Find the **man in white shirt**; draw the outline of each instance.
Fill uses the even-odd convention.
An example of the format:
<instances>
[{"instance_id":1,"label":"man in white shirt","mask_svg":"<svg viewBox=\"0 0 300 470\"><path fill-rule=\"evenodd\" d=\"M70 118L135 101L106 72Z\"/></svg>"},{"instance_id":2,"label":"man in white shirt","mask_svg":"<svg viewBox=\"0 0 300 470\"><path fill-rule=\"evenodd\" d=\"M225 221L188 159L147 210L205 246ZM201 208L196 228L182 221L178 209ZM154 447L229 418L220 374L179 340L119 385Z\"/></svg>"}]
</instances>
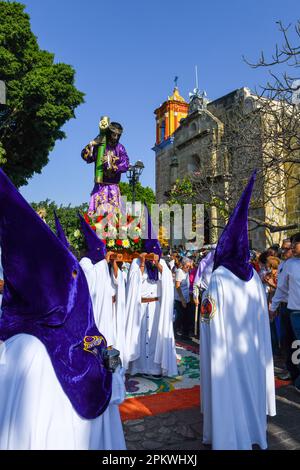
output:
<instances>
[{"instance_id":1,"label":"man in white shirt","mask_svg":"<svg viewBox=\"0 0 300 470\"><path fill-rule=\"evenodd\" d=\"M278 288L282 291L288 291L287 308L295 340L300 340L300 233L296 233L291 239L293 256L285 262L284 268L278 282ZM295 368L291 372L291 377L294 381L295 389L300 392L300 370L298 364L294 364ZM271 314L275 313L274 312L273 308L277 305L271 305Z\"/></svg>"},{"instance_id":2,"label":"man in white shirt","mask_svg":"<svg viewBox=\"0 0 300 470\"><path fill-rule=\"evenodd\" d=\"M182 328L182 335L184 339L187 339L191 330L192 332L193 326L193 316L190 299L189 290L190 285L189 280L189 272L191 268L192 264L190 259L185 257L181 262L181 268L177 269L175 276L175 291L174 295L176 312L177 314L175 322L174 327L175 332Z\"/></svg>"},{"instance_id":3,"label":"man in white shirt","mask_svg":"<svg viewBox=\"0 0 300 470\"><path fill-rule=\"evenodd\" d=\"M282 275L286 261L293 256L291 238L283 239L281 250L282 250L282 261L278 268L278 275L277 286L270 308L270 319L274 317L276 310L280 316L281 343L286 359L286 371L278 375L278 378L282 380L288 380L298 375L298 369L292 362L292 355L294 351L291 346L295 338L287 305L288 303L288 291L281 281Z\"/></svg>"}]
</instances>

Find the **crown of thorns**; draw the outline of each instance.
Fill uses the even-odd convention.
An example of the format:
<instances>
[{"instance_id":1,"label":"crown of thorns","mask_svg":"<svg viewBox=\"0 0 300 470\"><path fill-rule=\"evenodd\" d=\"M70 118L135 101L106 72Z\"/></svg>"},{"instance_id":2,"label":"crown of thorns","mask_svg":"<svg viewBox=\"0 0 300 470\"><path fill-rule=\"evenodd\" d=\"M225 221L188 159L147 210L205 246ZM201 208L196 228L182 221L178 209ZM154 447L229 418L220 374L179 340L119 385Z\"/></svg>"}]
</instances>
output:
<instances>
[{"instance_id":1,"label":"crown of thorns","mask_svg":"<svg viewBox=\"0 0 300 470\"><path fill-rule=\"evenodd\" d=\"M112 124L111 123L108 127L108 128L110 131L119 135L121 135L123 131L124 130L117 127Z\"/></svg>"}]
</instances>

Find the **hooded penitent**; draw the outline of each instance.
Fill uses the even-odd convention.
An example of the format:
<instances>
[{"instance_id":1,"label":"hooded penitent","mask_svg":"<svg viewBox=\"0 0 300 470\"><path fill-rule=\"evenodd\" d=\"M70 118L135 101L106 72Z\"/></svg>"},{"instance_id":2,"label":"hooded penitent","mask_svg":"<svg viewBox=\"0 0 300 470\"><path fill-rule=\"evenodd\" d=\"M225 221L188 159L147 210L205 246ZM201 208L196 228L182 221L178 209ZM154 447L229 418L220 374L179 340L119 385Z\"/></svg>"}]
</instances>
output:
<instances>
[{"instance_id":1,"label":"hooded penitent","mask_svg":"<svg viewBox=\"0 0 300 470\"><path fill-rule=\"evenodd\" d=\"M54 214L56 231L57 236L66 248L69 248L70 244L69 243L62 227L59 219L55 211L54 210Z\"/></svg>"},{"instance_id":2,"label":"hooded penitent","mask_svg":"<svg viewBox=\"0 0 300 470\"><path fill-rule=\"evenodd\" d=\"M92 228L91 228L80 214L78 214L81 224L82 231L85 238L86 243L87 247L87 252L85 256L90 259L93 264L95 264L100 261L104 259L106 255L106 248L102 240L100 240Z\"/></svg>"},{"instance_id":3,"label":"hooded penitent","mask_svg":"<svg viewBox=\"0 0 300 470\"><path fill-rule=\"evenodd\" d=\"M4 341L15 335L23 333L35 336L45 345L57 377L62 387L78 414L87 419L95 418L104 412L111 398L112 374L104 368L101 351L107 344L95 324L91 300L85 276L77 260L72 254L59 240L22 197L4 173L0 169L0 238L5 284L2 307L3 312L0 321L0 339ZM100 345L91 353L88 346L95 342Z\"/></svg>"},{"instance_id":4,"label":"hooded penitent","mask_svg":"<svg viewBox=\"0 0 300 470\"><path fill-rule=\"evenodd\" d=\"M162 256L162 252L160 244L153 229L151 219L147 205L145 203L144 207L145 211L145 215L147 216L147 237L144 241L144 249L146 253L152 253L156 254L160 257ZM146 266L148 275L150 280L158 281L158 271L157 267L153 265L152 261L146 261Z\"/></svg>"},{"instance_id":5,"label":"hooded penitent","mask_svg":"<svg viewBox=\"0 0 300 470\"><path fill-rule=\"evenodd\" d=\"M216 270L219 266L223 266L229 270L242 280L249 281L253 275L253 268L249 261L250 261L250 255L248 233L248 211L254 183L256 176L256 169L252 175L237 204L218 242L214 259L214 266L213 270Z\"/></svg>"}]
</instances>

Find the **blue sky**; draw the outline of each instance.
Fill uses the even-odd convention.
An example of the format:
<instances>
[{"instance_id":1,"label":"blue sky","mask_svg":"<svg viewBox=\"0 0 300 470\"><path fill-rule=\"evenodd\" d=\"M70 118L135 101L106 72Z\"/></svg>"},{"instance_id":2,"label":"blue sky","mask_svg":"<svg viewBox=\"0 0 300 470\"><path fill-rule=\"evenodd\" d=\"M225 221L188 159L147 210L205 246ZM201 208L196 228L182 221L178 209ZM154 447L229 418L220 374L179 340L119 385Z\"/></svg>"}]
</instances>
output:
<instances>
[{"instance_id":1,"label":"blue sky","mask_svg":"<svg viewBox=\"0 0 300 470\"><path fill-rule=\"evenodd\" d=\"M141 158L146 166L141 179L142 184L155 188L155 158L152 150L155 140L155 123L153 111L172 93L175 75L179 77L178 84L180 93L187 99L195 84L194 65L198 66L199 88L207 90L208 99L215 99L239 87L246 86L252 88L267 81L267 69L253 70L242 61L243 55L254 61L262 50L271 55L276 42L282 43L276 21L281 20L286 24L295 22L300 16L300 5L298 0L263 0L259 1L217 0L210 2L199 0L105 0L25 0L26 12L30 15L32 30L37 37L40 47L54 53L56 61L70 64L76 69L76 87L85 93L85 103L76 109L76 118L68 122L64 128L68 138L58 142L50 155L50 161L40 174L35 175L21 191L28 201L40 201L48 198L59 204L78 204L88 201L93 184L93 166L85 164L80 157L81 149L97 134L99 117L104 114L123 124L124 132L121 141L125 146L132 163ZM127 181L124 175L121 180Z\"/></svg>"}]
</instances>

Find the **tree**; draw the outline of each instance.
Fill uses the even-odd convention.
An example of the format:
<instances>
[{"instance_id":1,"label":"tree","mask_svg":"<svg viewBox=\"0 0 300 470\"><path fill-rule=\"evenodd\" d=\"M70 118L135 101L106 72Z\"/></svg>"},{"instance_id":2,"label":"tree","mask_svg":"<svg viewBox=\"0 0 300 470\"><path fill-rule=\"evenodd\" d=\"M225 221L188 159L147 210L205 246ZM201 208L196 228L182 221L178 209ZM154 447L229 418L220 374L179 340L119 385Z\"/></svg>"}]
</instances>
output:
<instances>
[{"instance_id":1,"label":"tree","mask_svg":"<svg viewBox=\"0 0 300 470\"><path fill-rule=\"evenodd\" d=\"M54 211L56 211L68 240L74 253L79 256L85 246L85 241L80 229L80 221L78 217L78 211L82 214L88 210L88 204L83 204L77 207L65 206L57 206L54 201L47 200L36 203L32 203L31 205L36 212L40 215L43 213L43 217L45 221L53 231L55 233Z\"/></svg>"},{"instance_id":2,"label":"tree","mask_svg":"<svg viewBox=\"0 0 300 470\"><path fill-rule=\"evenodd\" d=\"M56 140L65 138L65 133L60 129L68 120L74 117L74 109L83 102L83 93L77 90L74 84L75 71L71 66L63 63L54 63L54 54L40 49L36 38L30 29L30 18L24 11L25 6L17 2L9 3L0 0L0 79L5 81L7 90L7 104L9 108L9 113L0 128L0 164L17 187L27 184L27 180L35 173L40 173L42 169L48 162L48 156L55 144Z\"/></svg>"},{"instance_id":3,"label":"tree","mask_svg":"<svg viewBox=\"0 0 300 470\"><path fill-rule=\"evenodd\" d=\"M300 20L297 20L293 28L289 24L286 28L281 21L277 21L283 42L281 46L277 44L271 58L267 60L263 51L257 63L246 62L253 68L268 68L270 77L266 85L262 87L259 94L260 98L258 105L261 109L261 112L270 117L271 125L264 126L264 141L272 143L265 150L265 165L264 172L272 172L277 175L273 183L269 183L271 194L287 195L288 206L291 216L287 218L287 226L278 227L279 230L296 229L300 227L300 107ZM277 228L270 227L271 232ZM283 184L278 185L280 178Z\"/></svg>"},{"instance_id":4,"label":"tree","mask_svg":"<svg viewBox=\"0 0 300 470\"><path fill-rule=\"evenodd\" d=\"M220 127L213 128L201 139L208 144L203 143L200 153L198 140L189 144L195 146L195 153L199 152L199 163L190 178L190 182L194 199L199 203L203 203L207 209L210 208L210 228L222 229L236 203L241 192L253 170L257 168L258 172L252 200L250 215L251 229L263 228L268 230L268 239L272 238L271 234L280 231L293 231L300 226L300 123L300 20L295 25L294 34L279 21L279 28L283 38L283 47L277 46L271 60L267 61L263 52L257 63L249 64L253 67L269 67L271 78L264 87L252 93L246 89L242 89L237 93L233 104L224 110L213 108L213 103L209 110L219 119ZM171 200L181 198L185 201L186 181L176 185L171 192ZM281 73L285 65L288 71ZM288 216L285 210L288 204L289 210Z\"/></svg>"},{"instance_id":5,"label":"tree","mask_svg":"<svg viewBox=\"0 0 300 470\"><path fill-rule=\"evenodd\" d=\"M146 202L147 205L150 210L151 206L151 205L155 203L155 195L153 191L150 187L146 186L147 187L143 187L139 181L136 185L135 191L136 197L136 201ZM120 191L122 196L126 196L126 197L128 201L132 201L132 189L129 183L121 182L119 185Z\"/></svg>"}]
</instances>

